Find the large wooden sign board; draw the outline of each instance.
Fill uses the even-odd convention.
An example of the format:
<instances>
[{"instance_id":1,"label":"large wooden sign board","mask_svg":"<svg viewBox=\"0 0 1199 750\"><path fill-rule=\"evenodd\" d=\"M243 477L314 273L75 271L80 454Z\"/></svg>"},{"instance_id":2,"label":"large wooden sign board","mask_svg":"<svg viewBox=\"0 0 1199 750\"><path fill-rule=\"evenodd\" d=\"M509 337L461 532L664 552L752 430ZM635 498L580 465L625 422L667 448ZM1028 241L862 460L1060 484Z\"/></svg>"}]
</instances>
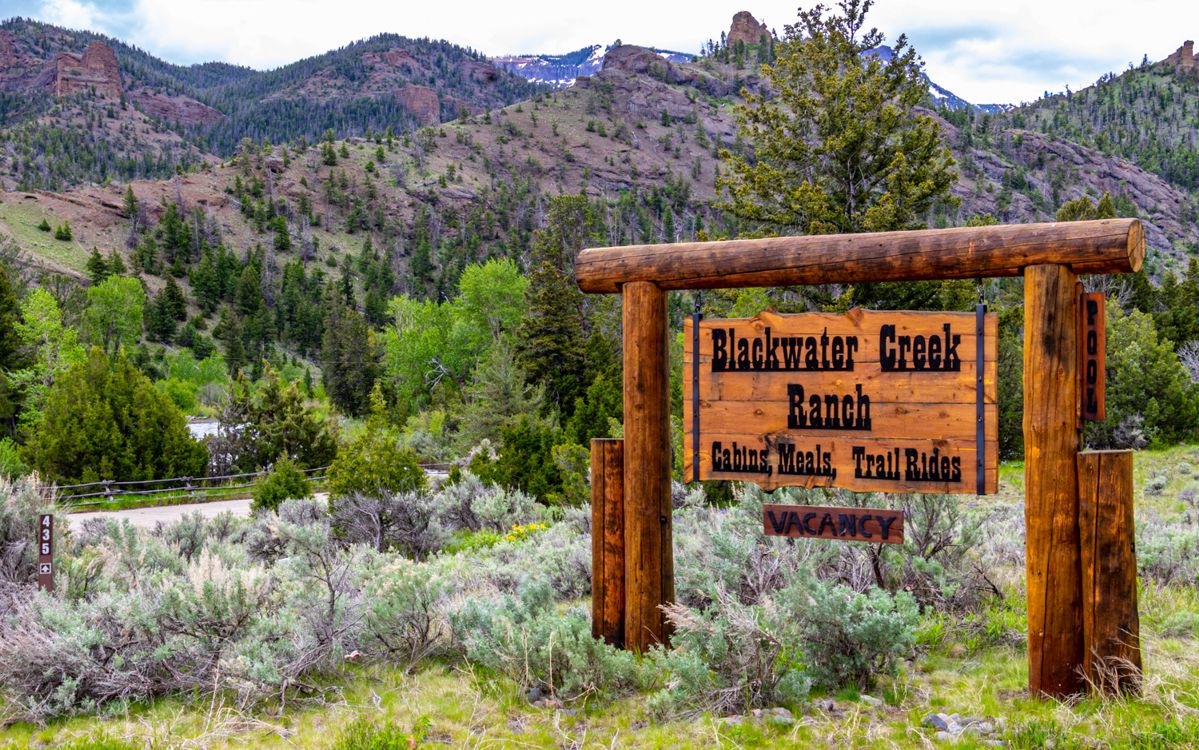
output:
<instances>
[{"instance_id":1,"label":"large wooden sign board","mask_svg":"<svg viewBox=\"0 0 1199 750\"><path fill-rule=\"evenodd\" d=\"M750 319L700 320L697 356L694 320L687 320L684 335L684 387L685 477L751 481L770 491L780 486L839 487L855 491L982 494L996 492L998 453L996 373L997 359L997 315L983 315L981 337L975 313L933 313L853 310L845 314L808 313L789 316L765 311Z\"/></svg>"}]
</instances>

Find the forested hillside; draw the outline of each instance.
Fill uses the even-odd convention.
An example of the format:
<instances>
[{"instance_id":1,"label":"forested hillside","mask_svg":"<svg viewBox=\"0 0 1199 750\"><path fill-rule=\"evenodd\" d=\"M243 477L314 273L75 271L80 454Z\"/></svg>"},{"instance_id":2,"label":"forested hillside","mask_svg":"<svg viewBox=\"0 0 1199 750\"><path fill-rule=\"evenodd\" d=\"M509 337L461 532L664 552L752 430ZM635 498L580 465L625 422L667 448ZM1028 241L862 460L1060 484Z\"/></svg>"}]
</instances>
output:
<instances>
[{"instance_id":1,"label":"forested hillside","mask_svg":"<svg viewBox=\"0 0 1199 750\"><path fill-rule=\"evenodd\" d=\"M400 133L461 115L486 111L530 96L540 87L492 65L481 54L446 42L384 34L264 73L221 63L184 66L169 64L124 43L89 32L73 31L19 18L0 23L0 181L25 189L62 189L83 183L167 176L216 157L228 157L246 137L256 142L315 141L331 128L338 137L361 136L377 130Z\"/></svg>"}]
</instances>

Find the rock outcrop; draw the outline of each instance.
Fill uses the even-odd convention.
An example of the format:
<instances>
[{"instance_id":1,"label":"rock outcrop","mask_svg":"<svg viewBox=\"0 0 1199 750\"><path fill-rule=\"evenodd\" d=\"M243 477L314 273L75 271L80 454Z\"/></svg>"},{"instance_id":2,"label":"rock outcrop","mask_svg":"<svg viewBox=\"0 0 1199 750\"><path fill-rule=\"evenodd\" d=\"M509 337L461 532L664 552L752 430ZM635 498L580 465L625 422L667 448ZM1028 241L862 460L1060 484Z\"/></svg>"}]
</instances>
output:
<instances>
[{"instance_id":1,"label":"rock outcrop","mask_svg":"<svg viewBox=\"0 0 1199 750\"><path fill-rule=\"evenodd\" d=\"M419 65L416 59L407 51L399 48L394 48L383 53L383 58L387 65L394 67L406 67L411 71L417 69Z\"/></svg>"},{"instance_id":2,"label":"rock outcrop","mask_svg":"<svg viewBox=\"0 0 1199 750\"><path fill-rule=\"evenodd\" d=\"M440 100L438 94L434 89L424 86L413 84L408 84L397 93L397 97L406 110L420 123L425 126L435 124L440 121Z\"/></svg>"},{"instance_id":3,"label":"rock outcrop","mask_svg":"<svg viewBox=\"0 0 1199 750\"><path fill-rule=\"evenodd\" d=\"M631 93L635 91L638 76L647 76L669 84L692 86L712 96L725 96L735 92L732 85L713 76L707 75L691 66L675 65L654 51L634 45L623 45L613 48L604 56L602 68L597 77L611 81L621 77L633 79L625 88ZM752 91L758 87L758 76L750 74L740 82Z\"/></svg>"},{"instance_id":4,"label":"rock outcrop","mask_svg":"<svg viewBox=\"0 0 1199 750\"><path fill-rule=\"evenodd\" d=\"M769 30L766 25L757 21L749 11L740 11L734 15L727 38L727 42L730 47L737 41L747 45L761 44L763 35L769 36Z\"/></svg>"},{"instance_id":5,"label":"rock outcrop","mask_svg":"<svg viewBox=\"0 0 1199 750\"><path fill-rule=\"evenodd\" d=\"M1191 74L1199 73L1199 68L1197 68L1194 55L1194 41L1188 39L1178 50L1166 58L1166 63L1180 72L1193 73Z\"/></svg>"},{"instance_id":6,"label":"rock outcrop","mask_svg":"<svg viewBox=\"0 0 1199 750\"><path fill-rule=\"evenodd\" d=\"M59 53L55 60L55 73L53 83L53 91L56 96L65 96L78 93L96 93L104 96L119 97L121 93L121 81L115 53L109 46L99 41L93 41L88 46L82 56L66 53Z\"/></svg>"},{"instance_id":7,"label":"rock outcrop","mask_svg":"<svg viewBox=\"0 0 1199 750\"><path fill-rule=\"evenodd\" d=\"M136 107L146 114L157 119L187 125L210 124L221 121L225 116L219 111L187 96L175 96L138 90L130 93L129 98Z\"/></svg>"}]
</instances>

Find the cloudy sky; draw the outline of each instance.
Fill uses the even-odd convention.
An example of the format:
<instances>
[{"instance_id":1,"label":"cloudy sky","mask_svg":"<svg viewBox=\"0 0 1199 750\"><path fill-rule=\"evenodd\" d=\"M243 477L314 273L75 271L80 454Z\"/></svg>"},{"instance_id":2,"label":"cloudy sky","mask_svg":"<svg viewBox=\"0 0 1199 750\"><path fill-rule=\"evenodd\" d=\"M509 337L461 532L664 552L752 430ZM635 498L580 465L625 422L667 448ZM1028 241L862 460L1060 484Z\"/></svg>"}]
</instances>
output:
<instances>
[{"instance_id":1,"label":"cloudy sky","mask_svg":"<svg viewBox=\"0 0 1199 750\"><path fill-rule=\"evenodd\" d=\"M733 4L703 0L683 4L621 0L548 2L541 0L418 2L403 0L0 0L0 17L20 15L74 28L86 28L122 39L170 61L182 64L218 60L268 69L381 32L446 39L493 55L522 52L563 52L615 40L693 52L706 39L720 36L736 10L747 9L779 32L795 18L795 0L734 0ZM975 103L1032 101L1044 92L1086 86L1105 73L1123 70L1146 54L1153 60L1164 58L1187 38L1199 37L1199 3L1189 0L991 0L879 0L869 20L891 38L905 32L925 61L932 80Z\"/></svg>"}]
</instances>

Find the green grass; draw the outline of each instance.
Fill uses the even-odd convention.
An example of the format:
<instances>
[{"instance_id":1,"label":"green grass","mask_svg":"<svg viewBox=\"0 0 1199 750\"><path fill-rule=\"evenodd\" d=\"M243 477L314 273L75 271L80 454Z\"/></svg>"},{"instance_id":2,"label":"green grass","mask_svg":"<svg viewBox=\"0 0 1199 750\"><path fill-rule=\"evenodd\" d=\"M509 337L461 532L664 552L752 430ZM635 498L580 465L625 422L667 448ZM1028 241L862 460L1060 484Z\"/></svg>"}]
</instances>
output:
<instances>
[{"instance_id":1,"label":"green grass","mask_svg":"<svg viewBox=\"0 0 1199 750\"><path fill-rule=\"evenodd\" d=\"M710 714L664 720L649 713L644 695L608 702L588 697L560 711L530 707L513 684L466 667L437 665L410 675L391 669L351 668L329 679L322 694L302 698L249 715L218 698L195 701L172 699L128 707L109 717L65 719L43 728L16 725L0 733L0 748L53 747L99 735L137 747L281 748L374 747L368 744L332 743L350 735L372 736L366 728L377 727L379 736L407 734L452 747L575 747L696 748L720 747L977 748L983 742L965 736L958 742L939 743L923 721L930 712L943 712L1002 719L1011 748L1042 747L1048 737L1060 748L1139 748L1196 747L1199 743L1199 665L1194 640L1145 638L1147 679L1142 699L1084 699L1072 704L1030 699L1025 692L1026 662L1022 648L992 647L966 657L952 657L940 651L925 655L897 678L880 683L869 694L885 701L874 707L852 690L835 695L832 712L813 705L792 707L796 718L792 726L773 726L747 719L737 726Z\"/></svg>"},{"instance_id":2,"label":"green grass","mask_svg":"<svg viewBox=\"0 0 1199 750\"><path fill-rule=\"evenodd\" d=\"M0 201L0 219L21 249L59 265L81 272L85 271L89 253L75 240L67 241L55 240L53 231L44 233L37 227L45 218L53 228L63 223L62 219L45 210L34 201L17 198Z\"/></svg>"}]
</instances>

